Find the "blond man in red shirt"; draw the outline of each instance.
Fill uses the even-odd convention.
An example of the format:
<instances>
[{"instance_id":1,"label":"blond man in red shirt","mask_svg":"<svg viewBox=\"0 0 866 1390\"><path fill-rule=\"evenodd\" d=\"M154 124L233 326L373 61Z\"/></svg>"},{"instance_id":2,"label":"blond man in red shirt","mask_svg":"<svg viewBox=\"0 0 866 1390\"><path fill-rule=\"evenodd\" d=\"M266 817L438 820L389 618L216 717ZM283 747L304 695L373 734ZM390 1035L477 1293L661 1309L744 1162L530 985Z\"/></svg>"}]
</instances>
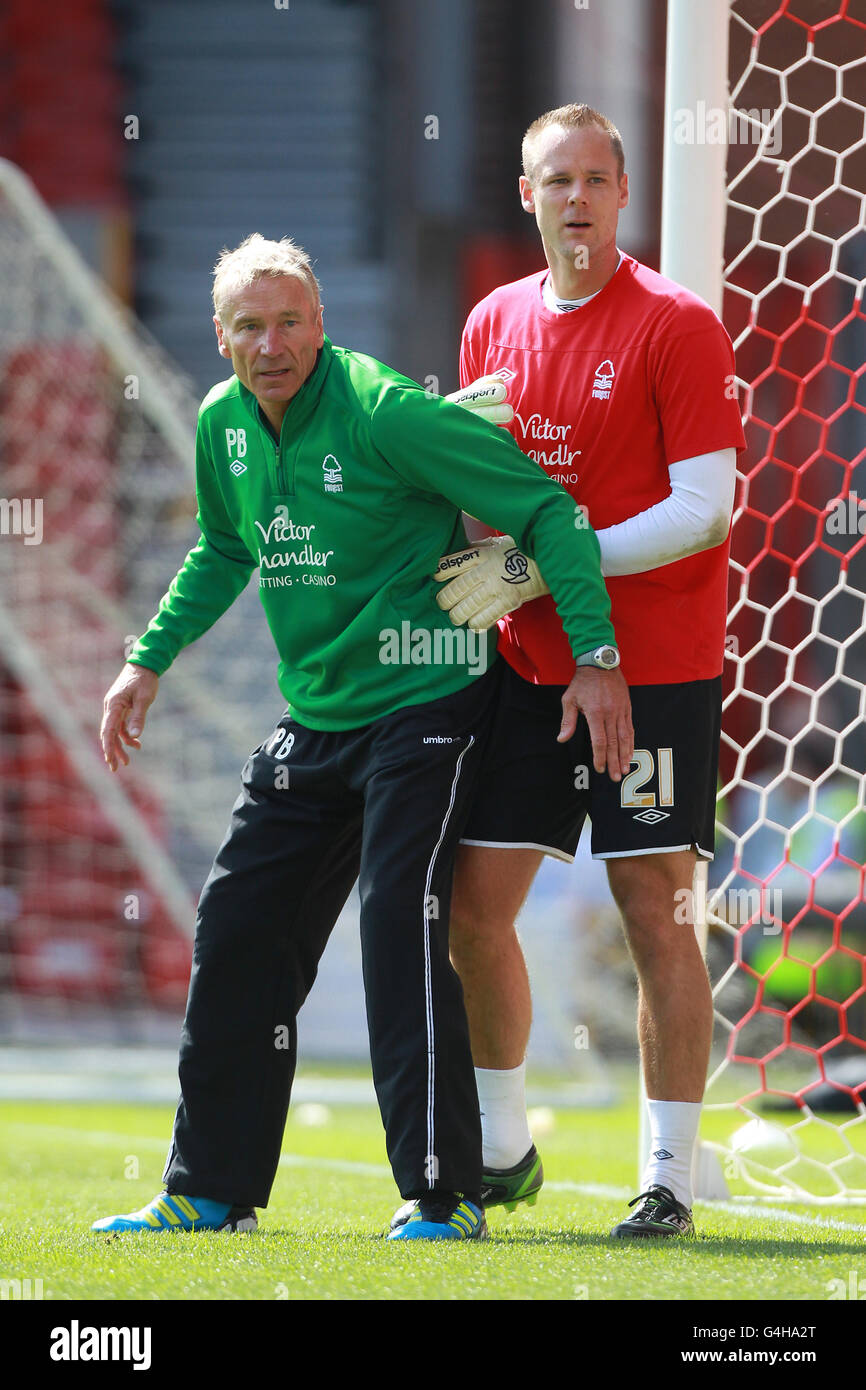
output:
<instances>
[{"instance_id":1,"label":"blond man in red shirt","mask_svg":"<svg viewBox=\"0 0 866 1390\"><path fill-rule=\"evenodd\" d=\"M575 497L598 535L623 673L631 689L635 756L626 776L595 766L584 723L560 742L560 696L571 674L568 646L542 577L506 536L487 541L467 563L443 569L441 601L455 620L481 628L500 621L500 649L511 668L511 697L501 712L485 784L466 831L458 862L451 930L451 953L464 985L482 1114L486 1205L534 1199L544 1177L525 1116L524 1061L531 1020L530 983L513 925L545 853L571 860L586 816L592 819L592 856L604 859L639 981L638 1031L650 1110L651 1154L632 1212L613 1229L618 1238L692 1235L690 1172L710 1051L713 1012L707 973L692 928L674 919L682 890L691 890L697 855L711 860L719 741L729 539L737 453L744 445L730 340L716 315L702 300L618 250L617 219L629 200L621 137L608 118L590 108L573 104L547 113L530 126L523 143L522 205L537 221L548 269L493 291L468 316L461 353L462 401L510 428L520 447ZM617 650L604 649L581 658L603 680Z\"/></svg>"}]
</instances>

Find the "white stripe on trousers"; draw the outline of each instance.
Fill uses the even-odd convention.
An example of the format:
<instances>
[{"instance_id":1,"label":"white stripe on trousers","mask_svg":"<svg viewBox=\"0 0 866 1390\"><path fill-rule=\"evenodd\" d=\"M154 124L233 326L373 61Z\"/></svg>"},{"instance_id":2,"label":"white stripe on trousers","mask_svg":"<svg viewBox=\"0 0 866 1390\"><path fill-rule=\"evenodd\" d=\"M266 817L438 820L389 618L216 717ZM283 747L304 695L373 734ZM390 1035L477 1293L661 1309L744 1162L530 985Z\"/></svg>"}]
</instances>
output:
<instances>
[{"instance_id":1,"label":"white stripe on trousers","mask_svg":"<svg viewBox=\"0 0 866 1390\"><path fill-rule=\"evenodd\" d=\"M435 1182L435 1128L434 1105L435 1071L435 1041L432 992L430 950L430 923L429 912L430 888L437 855L442 844L453 809L463 759L474 744L474 736L470 736L469 741L458 757L451 789L450 801L440 831L440 835L429 861L425 885L424 906L425 999L427 1030L428 1060L427 1111L427 1172L428 1190L432 1190Z\"/></svg>"}]
</instances>

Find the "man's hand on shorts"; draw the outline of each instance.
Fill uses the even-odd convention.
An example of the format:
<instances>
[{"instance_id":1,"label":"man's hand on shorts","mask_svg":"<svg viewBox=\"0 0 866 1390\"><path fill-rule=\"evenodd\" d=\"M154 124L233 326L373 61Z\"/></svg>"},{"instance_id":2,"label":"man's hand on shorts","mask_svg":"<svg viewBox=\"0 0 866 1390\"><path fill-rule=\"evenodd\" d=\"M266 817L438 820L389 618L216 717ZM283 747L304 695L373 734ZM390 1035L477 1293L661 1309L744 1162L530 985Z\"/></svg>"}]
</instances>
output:
<instances>
[{"instance_id":1,"label":"man's hand on shorts","mask_svg":"<svg viewBox=\"0 0 866 1390\"><path fill-rule=\"evenodd\" d=\"M436 595L438 606L449 613L451 622L456 626L465 624L474 631L484 631L527 602L550 592L536 564L520 551L512 537L505 535L481 540L461 551L441 558L434 576L444 586Z\"/></svg>"},{"instance_id":2,"label":"man's hand on shorts","mask_svg":"<svg viewBox=\"0 0 866 1390\"><path fill-rule=\"evenodd\" d=\"M128 662L105 696L103 717L100 736L104 758L111 771L116 771L119 763L128 766L130 759L124 744L136 749L141 747L140 738L148 709L157 695L159 676L150 669Z\"/></svg>"},{"instance_id":3,"label":"man's hand on shorts","mask_svg":"<svg viewBox=\"0 0 866 1390\"><path fill-rule=\"evenodd\" d=\"M634 735L628 686L620 670L605 671L593 666L576 667L574 677L562 696L563 716L558 742L566 742L575 732L578 716L582 713L586 718L591 737L594 769L598 774L607 770L614 783L629 772L634 748Z\"/></svg>"}]
</instances>

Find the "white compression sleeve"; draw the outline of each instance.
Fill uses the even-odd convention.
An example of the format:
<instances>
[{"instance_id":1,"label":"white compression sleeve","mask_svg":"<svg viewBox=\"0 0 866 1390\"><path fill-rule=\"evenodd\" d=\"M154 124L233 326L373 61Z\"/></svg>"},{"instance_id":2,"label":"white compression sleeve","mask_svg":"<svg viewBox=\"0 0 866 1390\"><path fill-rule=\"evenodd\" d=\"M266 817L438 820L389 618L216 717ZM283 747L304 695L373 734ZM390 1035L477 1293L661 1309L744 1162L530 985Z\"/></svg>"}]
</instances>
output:
<instances>
[{"instance_id":1,"label":"white compression sleeve","mask_svg":"<svg viewBox=\"0 0 866 1390\"><path fill-rule=\"evenodd\" d=\"M669 468L671 492L667 498L621 523L596 531L601 551L601 572L607 577L645 572L721 544L726 536L732 512L736 480L736 449L727 448L674 463Z\"/></svg>"}]
</instances>

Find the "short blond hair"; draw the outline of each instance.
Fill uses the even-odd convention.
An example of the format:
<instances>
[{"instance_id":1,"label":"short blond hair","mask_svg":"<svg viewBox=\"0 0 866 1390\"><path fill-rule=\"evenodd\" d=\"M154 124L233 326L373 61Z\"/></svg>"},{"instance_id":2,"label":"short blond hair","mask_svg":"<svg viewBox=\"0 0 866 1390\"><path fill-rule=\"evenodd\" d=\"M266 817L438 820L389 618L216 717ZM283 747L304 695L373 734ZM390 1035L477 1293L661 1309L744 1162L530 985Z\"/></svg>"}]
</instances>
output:
<instances>
[{"instance_id":1,"label":"short blond hair","mask_svg":"<svg viewBox=\"0 0 866 1390\"><path fill-rule=\"evenodd\" d=\"M216 316L222 323L223 313L239 290L248 287L263 277L277 278L287 276L299 279L307 285L311 292L317 309L321 301L320 286L313 272L311 259L302 247L286 236L279 241L269 240L254 232L233 250L224 247L214 267L213 302Z\"/></svg>"},{"instance_id":2,"label":"short blond hair","mask_svg":"<svg viewBox=\"0 0 866 1390\"><path fill-rule=\"evenodd\" d=\"M624 150L620 133L615 125L606 116L585 104L572 103L551 110L538 117L528 128L522 141L522 155L523 171L530 184L534 182L538 169L533 160L533 146L538 135L550 126L560 126L566 129L586 128L594 125L600 127L610 138L612 151L617 161L618 179L622 179L624 172Z\"/></svg>"}]
</instances>

